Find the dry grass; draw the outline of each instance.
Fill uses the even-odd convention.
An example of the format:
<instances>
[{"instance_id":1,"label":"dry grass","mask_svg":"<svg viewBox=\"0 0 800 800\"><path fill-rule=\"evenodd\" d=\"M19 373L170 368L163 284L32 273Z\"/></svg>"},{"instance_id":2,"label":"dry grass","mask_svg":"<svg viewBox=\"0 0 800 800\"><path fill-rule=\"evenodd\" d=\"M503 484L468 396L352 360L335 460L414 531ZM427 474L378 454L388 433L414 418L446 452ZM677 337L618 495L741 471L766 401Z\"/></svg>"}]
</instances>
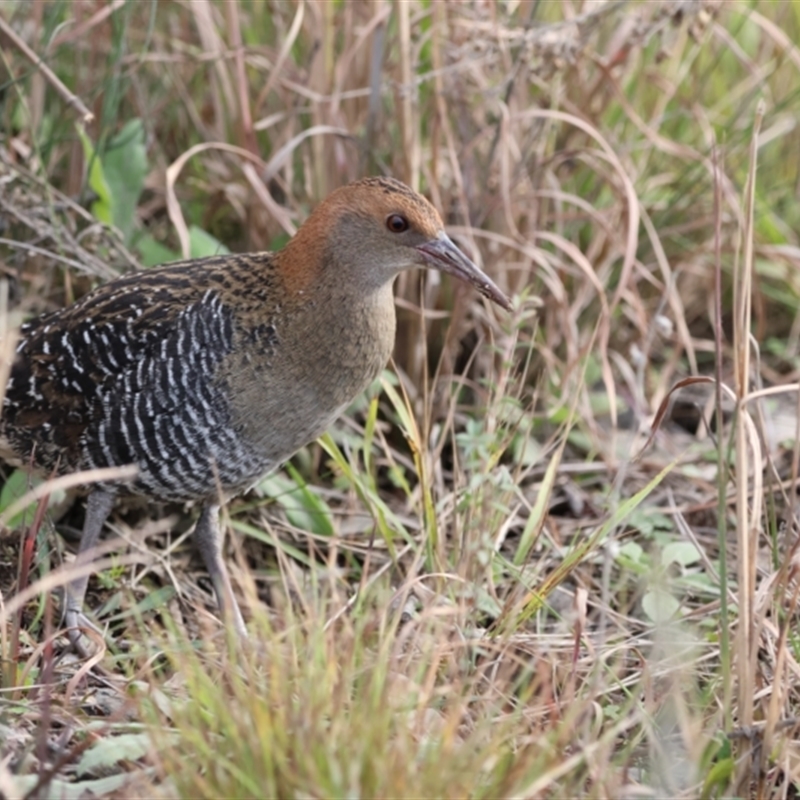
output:
<instances>
[{"instance_id":1,"label":"dry grass","mask_svg":"<svg viewBox=\"0 0 800 800\"><path fill-rule=\"evenodd\" d=\"M24 529L0 539L3 681L0 723L0 794L91 792L146 796L646 797L795 796L800 782L798 751L797 531L800 170L800 5L743 3L303 2L74 3L5 3L0 15L53 74L38 71L19 44L3 42L0 105L0 264L10 287L0 329L12 328L22 316L68 302L111 274L180 254L279 247L330 189L366 173L390 173L429 194L458 240L516 300L508 316L437 276L404 275L397 287L399 326L393 368L324 439L227 511L239 589L250 606L254 642L242 649L226 641L184 546L192 512L181 508L121 508L112 528L127 543L93 584L92 600L119 643L91 671L59 654L49 590L65 581L59 539L46 527L43 501ZM51 512L63 532L80 525L81 504L51 491ZM16 514L8 487L0 495L4 522Z\"/></svg>"}]
</instances>

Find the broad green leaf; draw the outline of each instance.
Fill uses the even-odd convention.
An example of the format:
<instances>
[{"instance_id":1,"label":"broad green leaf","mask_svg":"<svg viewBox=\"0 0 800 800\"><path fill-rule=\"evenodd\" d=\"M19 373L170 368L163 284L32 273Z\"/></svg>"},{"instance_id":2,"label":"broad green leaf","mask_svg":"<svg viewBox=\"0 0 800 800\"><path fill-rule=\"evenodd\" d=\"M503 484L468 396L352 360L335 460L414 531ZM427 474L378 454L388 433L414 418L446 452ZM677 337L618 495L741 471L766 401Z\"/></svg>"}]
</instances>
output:
<instances>
[{"instance_id":1,"label":"broad green leaf","mask_svg":"<svg viewBox=\"0 0 800 800\"><path fill-rule=\"evenodd\" d=\"M659 531L674 531L675 527L673 520L667 516L656 511L650 508L643 508L635 511L627 520L627 524L636 529L645 537L652 537Z\"/></svg>"},{"instance_id":2,"label":"broad green leaf","mask_svg":"<svg viewBox=\"0 0 800 800\"><path fill-rule=\"evenodd\" d=\"M694 593L701 593L718 599L720 590L719 582L704 572L696 571L698 572L690 572L677 578L674 585L681 588L688 590Z\"/></svg>"},{"instance_id":3,"label":"broad green leaf","mask_svg":"<svg viewBox=\"0 0 800 800\"><path fill-rule=\"evenodd\" d=\"M29 491L43 482L41 478L18 469L11 474L0 492L0 516L4 513L12 504L21 498ZM23 510L16 514L6 523L10 529L14 529L32 524L37 502L33 502ZM57 490L50 495L49 504L60 502L65 496L65 490Z\"/></svg>"},{"instance_id":4,"label":"broad green leaf","mask_svg":"<svg viewBox=\"0 0 800 800\"><path fill-rule=\"evenodd\" d=\"M78 125L78 133L83 147L85 161L88 171L88 185L96 196L90 207L91 213L99 220L109 225L113 224L113 203L111 191L104 173L103 166L90 139L82 127Z\"/></svg>"},{"instance_id":5,"label":"broad green leaf","mask_svg":"<svg viewBox=\"0 0 800 800\"><path fill-rule=\"evenodd\" d=\"M141 262L146 266L155 266L181 260L180 253L171 249L157 241L149 233L140 233L135 240L134 246L140 257ZM195 226L190 226L190 258L201 258L216 255L226 255L231 251L210 234Z\"/></svg>"},{"instance_id":6,"label":"broad green leaf","mask_svg":"<svg viewBox=\"0 0 800 800\"><path fill-rule=\"evenodd\" d=\"M124 734L99 737L94 745L83 754L77 766L77 772L81 775L103 773L114 767L121 761L128 761L135 762L147 754L153 747L152 739L148 733L128 733Z\"/></svg>"},{"instance_id":7,"label":"broad green leaf","mask_svg":"<svg viewBox=\"0 0 800 800\"><path fill-rule=\"evenodd\" d=\"M130 244L135 229L136 217L136 210L148 170L145 142L145 134L142 122L138 118L129 121L109 142L103 157L103 170L110 192L113 223L122 233L126 244Z\"/></svg>"},{"instance_id":8,"label":"broad green leaf","mask_svg":"<svg viewBox=\"0 0 800 800\"><path fill-rule=\"evenodd\" d=\"M41 483L41 479L30 475L23 471L18 469L11 474L0 492L0 513L4 512L11 504L20 498L28 491ZM37 504L34 502L10 519L7 524L10 529L15 529L25 526L29 526L32 522Z\"/></svg>"},{"instance_id":9,"label":"broad green leaf","mask_svg":"<svg viewBox=\"0 0 800 800\"><path fill-rule=\"evenodd\" d=\"M210 234L196 226L191 225L189 229L190 241L190 258L200 258L217 255L225 255L230 253L229 249Z\"/></svg>"},{"instance_id":10,"label":"broad green leaf","mask_svg":"<svg viewBox=\"0 0 800 800\"><path fill-rule=\"evenodd\" d=\"M647 570L651 569L650 559L639 544L634 541L626 541L619 549L616 555L617 562L622 566L638 574L644 574Z\"/></svg>"},{"instance_id":11,"label":"broad green leaf","mask_svg":"<svg viewBox=\"0 0 800 800\"><path fill-rule=\"evenodd\" d=\"M158 242L151 234L142 232L138 235L133 246L138 253L140 261L144 266L151 267L175 261L180 259L180 255L176 252Z\"/></svg>"},{"instance_id":12,"label":"broad green leaf","mask_svg":"<svg viewBox=\"0 0 800 800\"><path fill-rule=\"evenodd\" d=\"M668 622L677 616L680 609L680 604L677 599L663 589L657 588L646 593L642 599L642 607L645 614L654 624L662 624Z\"/></svg>"},{"instance_id":13,"label":"broad green leaf","mask_svg":"<svg viewBox=\"0 0 800 800\"><path fill-rule=\"evenodd\" d=\"M694 543L687 541L677 541L667 544L663 549L661 559L664 564L676 563L683 567L688 566L700 560L701 555Z\"/></svg>"}]
</instances>

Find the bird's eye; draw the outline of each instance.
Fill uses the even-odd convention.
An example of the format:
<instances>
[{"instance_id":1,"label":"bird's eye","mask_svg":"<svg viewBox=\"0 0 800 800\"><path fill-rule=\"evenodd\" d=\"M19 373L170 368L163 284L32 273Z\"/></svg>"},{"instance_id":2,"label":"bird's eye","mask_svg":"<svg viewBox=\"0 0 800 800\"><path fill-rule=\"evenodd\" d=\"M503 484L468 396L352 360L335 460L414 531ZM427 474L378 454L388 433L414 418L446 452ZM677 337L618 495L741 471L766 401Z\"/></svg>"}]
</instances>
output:
<instances>
[{"instance_id":1,"label":"bird's eye","mask_svg":"<svg viewBox=\"0 0 800 800\"><path fill-rule=\"evenodd\" d=\"M386 221L387 228L394 233L402 233L409 229L409 223L406 217L400 214L390 214Z\"/></svg>"}]
</instances>

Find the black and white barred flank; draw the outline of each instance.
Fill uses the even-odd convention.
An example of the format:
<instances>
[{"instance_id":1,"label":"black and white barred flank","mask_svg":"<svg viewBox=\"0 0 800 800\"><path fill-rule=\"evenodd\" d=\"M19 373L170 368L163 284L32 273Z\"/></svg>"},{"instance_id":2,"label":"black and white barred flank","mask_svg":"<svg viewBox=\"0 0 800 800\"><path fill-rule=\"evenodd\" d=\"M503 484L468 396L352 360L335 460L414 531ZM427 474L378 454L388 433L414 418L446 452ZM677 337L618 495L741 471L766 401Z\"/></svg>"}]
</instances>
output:
<instances>
[{"instance_id":1,"label":"black and white barred flank","mask_svg":"<svg viewBox=\"0 0 800 800\"><path fill-rule=\"evenodd\" d=\"M223 305L219 289L193 287L190 273L154 271L130 281L124 278L87 296L74 305L23 324L5 396L0 431L5 447L15 453L15 461L50 473L135 464L139 475L128 487L132 491L169 500L203 499L216 494L221 486L228 490L248 487L274 465L255 451L234 427L227 378L220 366L235 348L235 323L231 310ZM248 331L250 340L260 333ZM268 332L275 339L274 326Z\"/></svg>"}]
</instances>

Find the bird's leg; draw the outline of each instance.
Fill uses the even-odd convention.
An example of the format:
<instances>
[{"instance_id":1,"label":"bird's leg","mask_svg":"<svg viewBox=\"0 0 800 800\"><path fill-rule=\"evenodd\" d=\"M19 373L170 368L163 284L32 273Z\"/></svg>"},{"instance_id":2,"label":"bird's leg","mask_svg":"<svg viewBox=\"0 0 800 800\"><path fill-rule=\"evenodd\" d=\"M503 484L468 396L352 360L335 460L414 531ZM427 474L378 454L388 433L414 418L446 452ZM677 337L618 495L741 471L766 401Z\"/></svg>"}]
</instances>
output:
<instances>
[{"instance_id":1,"label":"bird's leg","mask_svg":"<svg viewBox=\"0 0 800 800\"><path fill-rule=\"evenodd\" d=\"M76 566L84 565L93 559L93 550L98 540L103 526L112 509L115 497L113 493L97 488L89 495L85 519L77 556L74 562ZM83 604L89 577L88 573L71 580L66 587L65 608L65 622L71 644L82 656L87 654L81 643L81 628L89 628L99 632L97 628L83 613Z\"/></svg>"},{"instance_id":2,"label":"bird's leg","mask_svg":"<svg viewBox=\"0 0 800 800\"><path fill-rule=\"evenodd\" d=\"M207 505L203 508L194 533L194 538L214 587L217 602L224 615L229 615L239 636L243 639L248 638L243 618L233 592L228 572L222 557L222 537L219 525L219 505Z\"/></svg>"}]
</instances>

